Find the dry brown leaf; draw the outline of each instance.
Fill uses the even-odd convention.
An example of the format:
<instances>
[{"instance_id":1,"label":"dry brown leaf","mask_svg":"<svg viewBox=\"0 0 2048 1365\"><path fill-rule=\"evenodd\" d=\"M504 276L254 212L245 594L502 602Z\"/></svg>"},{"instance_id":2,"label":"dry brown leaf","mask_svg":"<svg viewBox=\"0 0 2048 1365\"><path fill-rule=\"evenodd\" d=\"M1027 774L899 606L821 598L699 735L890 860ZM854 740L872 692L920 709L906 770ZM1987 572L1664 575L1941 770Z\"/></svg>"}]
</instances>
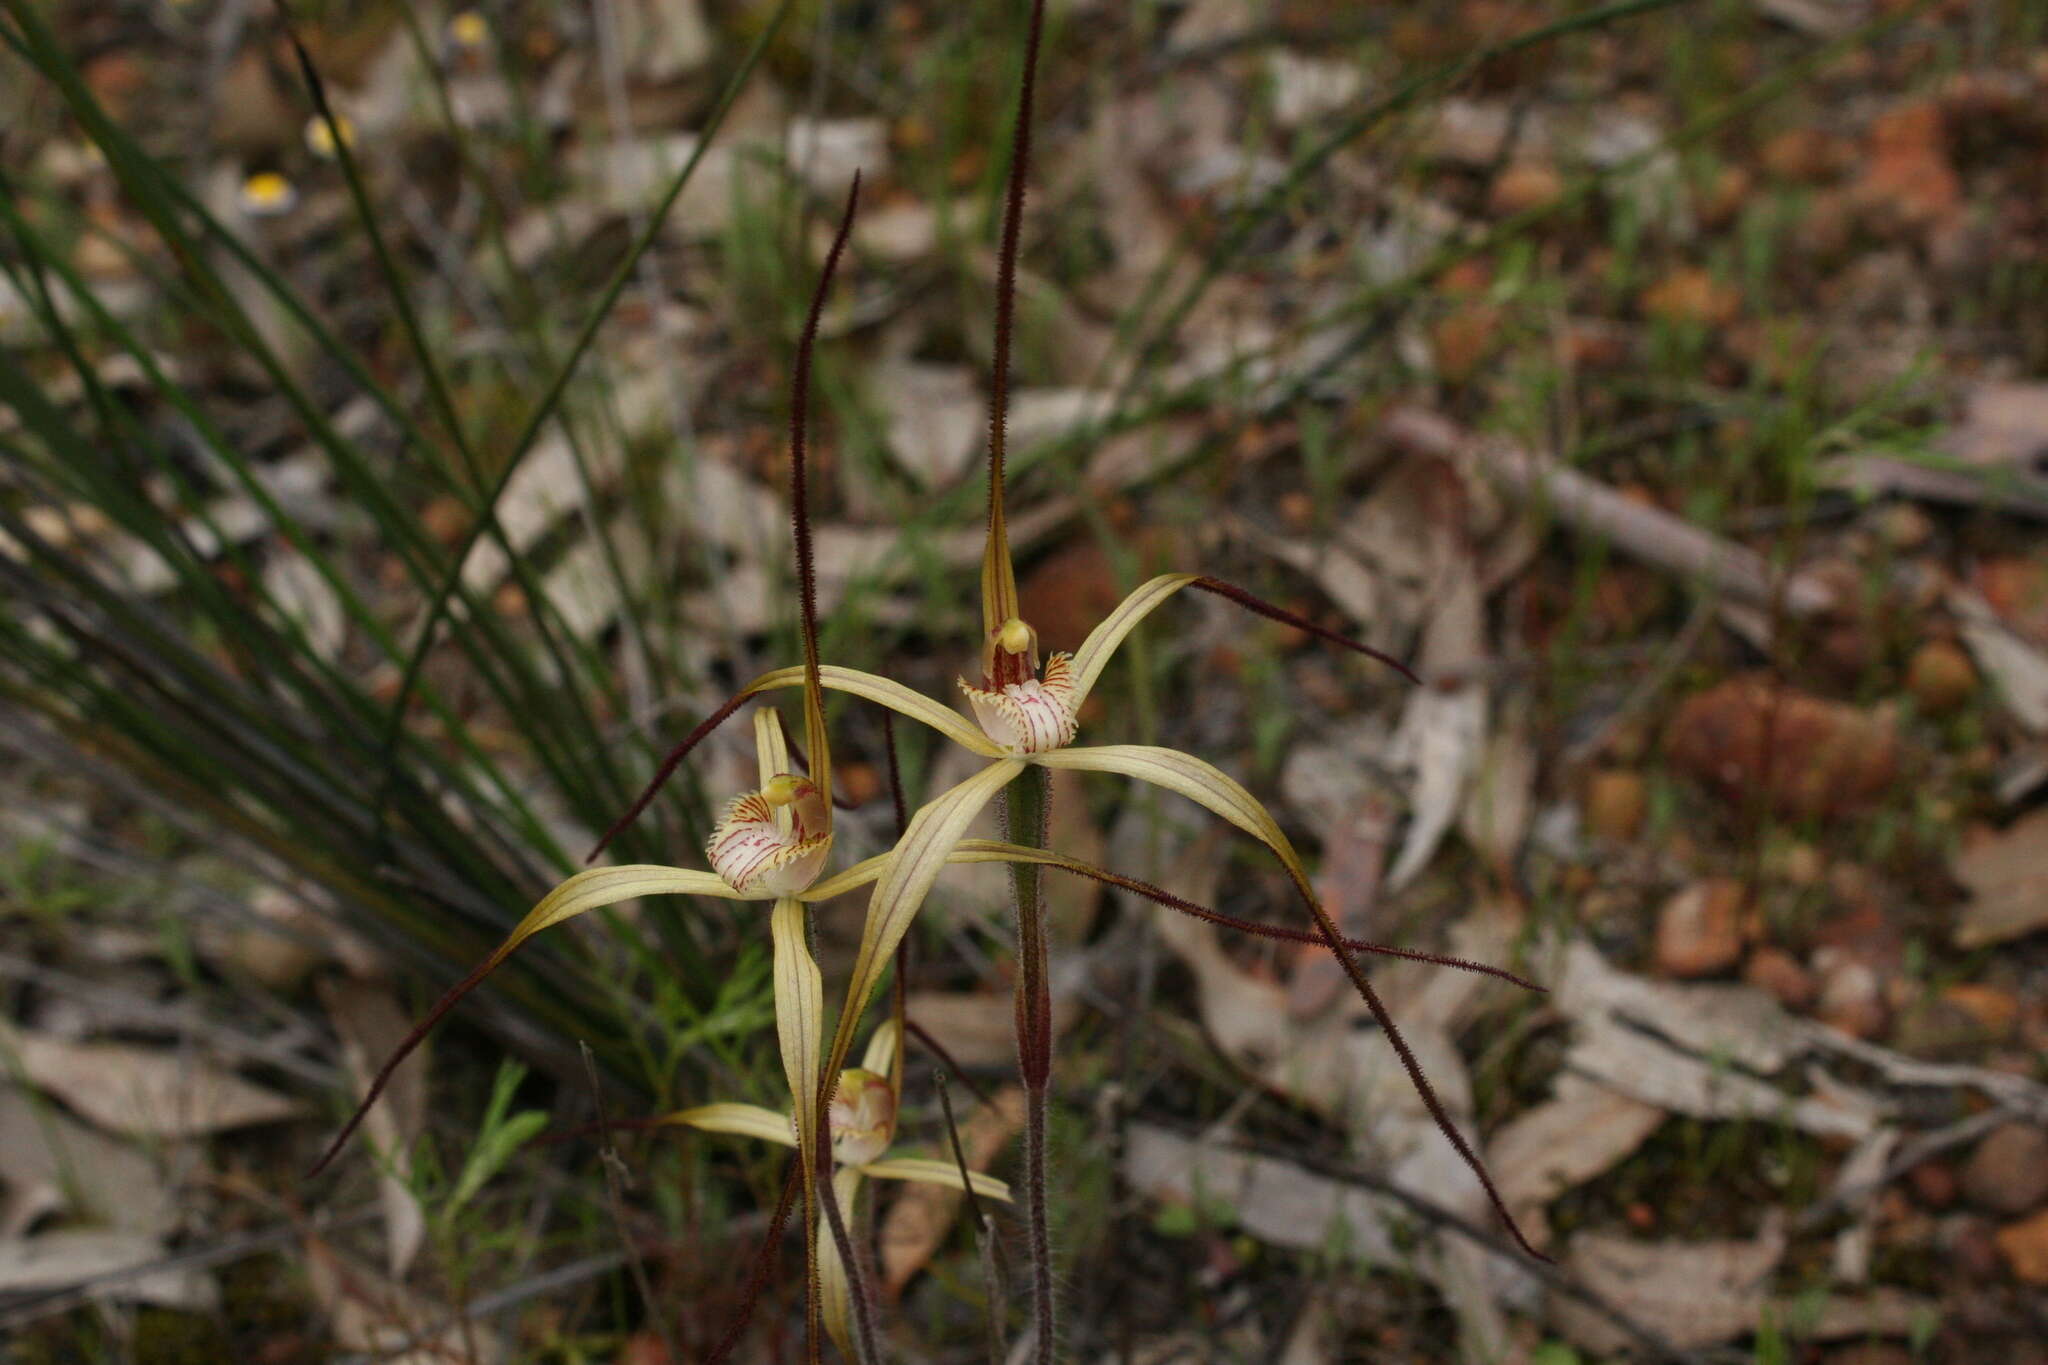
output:
<instances>
[{"instance_id":1,"label":"dry brown leaf","mask_svg":"<svg viewBox=\"0 0 2048 1365\"><path fill-rule=\"evenodd\" d=\"M1929 100L1903 104L1873 121L1862 177L1854 192L1858 203L1883 226L1923 232L1956 211L1961 205L1964 190L1955 168L1943 113L1938 103Z\"/></svg>"},{"instance_id":2,"label":"dry brown leaf","mask_svg":"<svg viewBox=\"0 0 2048 1365\"><path fill-rule=\"evenodd\" d=\"M2048 927L2048 810L2033 811L2006 830L1969 843L1954 861L1954 875L1972 894L1960 910L1953 938L1959 947L1975 948L2015 939Z\"/></svg>"},{"instance_id":3,"label":"dry brown leaf","mask_svg":"<svg viewBox=\"0 0 2048 1365\"><path fill-rule=\"evenodd\" d=\"M2040 471L2048 455L2048 384L2033 382L1989 382L1974 387L1965 399L1963 416L1939 441L1946 452L1972 464L2017 466L2024 471Z\"/></svg>"},{"instance_id":4,"label":"dry brown leaf","mask_svg":"<svg viewBox=\"0 0 2048 1365\"><path fill-rule=\"evenodd\" d=\"M100 1127L134 1136L182 1138L281 1121L304 1113L305 1105L178 1050L113 1043L86 1043L21 1031L7 1040L27 1079Z\"/></svg>"},{"instance_id":5,"label":"dry brown leaf","mask_svg":"<svg viewBox=\"0 0 2048 1365\"><path fill-rule=\"evenodd\" d=\"M390 1078L381 1100L364 1118L364 1132L379 1158L379 1201L385 1221L388 1271L401 1279L423 1243L426 1228L425 1215L409 1184L413 1144L423 1127L426 1097L426 1049L407 1059ZM342 1043L342 1057L358 1100L366 1094L375 1071L411 1031L411 1020L399 1007L387 985L369 982L331 979L320 982L320 997Z\"/></svg>"},{"instance_id":6,"label":"dry brown leaf","mask_svg":"<svg viewBox=\"0 0 2048 1365\"><path fill-rule=\"evenodd\" d=\"M2016 1278L2030 1285L2048 1285L2048 1209L2029 1218L2008 1225L2000 1229L1995 1238L1997 1247Z\"/></svg>"},{"instance_id":7,"label":"dry brown leaf","mask_svg":"<svg viewBox=\"0 0 2048 1365\"><path fill-rule=\"evenodd\" d=\"M1228 523L1232 532L1247 543L1312 579L1347 618L1349 633L1367 632L1367 642L1384 647L1390 644L1383 630L1385 622L1384 593L1378 575L1344 546L1328 542L1310 543L1296 537L1275 535L1241 519L1231 518Z\"/></svg>"},{"instance_id":8,"label":"dry brown leaf","mask_svg":"<svg viewBox=\"0 0 2048 1365\"><path fill-rule=\"evenodd\" d=\"M346 1350L373 1352L381 1365L448 1365L455 1360L470 1365L498 1365L508 1357L504 1344L496 1332L481 1323L460 1324L452 1310L389 1279L311 1235L305 1242L307 1278L313 1297L327 1317L336 1343Z\"/></svg>"},{"instance_id":9,"label":"dry brown leaf","mask_svg":"<svg viewBox=\"0 0 2048 1365\"><path fill-rule=\"evenodd\" d=\"M881 1223L879 1235L880 1260L886 1292L893 1298L927 1264L945 1238L965 1198L960 1191L927 1183L905 1182ZM1021 1087L1008 1086L995 1094L991 1103L978 1106L961 1126L960 1137L968 1169L980 1172L988 1167L1023 1127L1024 1097ZM950 1160L951 1147L942 1143L936 1159Z\"/></svg>"},{"instance_id":10,"label":"dry brown leaf","mask_svg":"<svg viewBox=\"0 0 2048 1365\"><path fill-rule=\"evenodd\" d=\"M497 521L502 533L518 551L529 550L563 520L585 507L584 478L587 472L595 493L610 485L624 468L620 447L609 440L588 445L579 452L566 435L555 430L541 437L509 480L494 506ZM670 376L657 371L638 373L616 385L618 423L629 438L649 432L665 416L672 383ZM488 592L510 572L503 547L495 535L479 541L463 563L463 583L474 592Z\"/></svg>"},{"instance_id":11,"label":"dry brown leaf","mask_svg":"<svg viewBox=\"0 0 2048 1365\"><path fill-rule=\"evenodd\" d=\"M1995 683L2008 710L2025 729L2037 735L2048 731L2048 656L2033 642L2006 624L1986 601L1976 593L1956 587L1947 594L1948 605L1959 617L1961 634L1981 670Z\"/></svg>"},{"instance_id":12,"label":"dry brown leaf","mask_svg":"<svg viewBox=\"0 0 2048 1365\"><path fill-rule=\"evenodd\" d=\"M628 60L633 75L649 82L668 82L700 67L712 56L711 37L699 0L633 0L597 11L601 22L608 18L614 27L613 41Z\"/></svg>"},{"instance_id":13,"label":"dry brown leaf","mask_svg":"<svg viewBox=\"0 0 2048 1365\"><path fill-rule=\"evenodd\" d=\"M90 1296L205 1313L218 1305L218 1287L208 1273L188 1268L166 1267L133 1274L121 1274L164 1260L166 1253L156 1237L139 1232L62 1229L24 1239L0 1238L0 1294L67 1289L107 1276L120 1276L89 1288Z\"/></svg>"},{"instance_id":14,"label":"dry brown leaf","mask_svg":"<svg viewBox=\"0 0 2048 1365\"><path fill-rule=\"evenodd\" d=\"M1294 128L1335 112L1358 95L1364 84L1364 74L1358 62L1304 57L1278 47L1268 57L1268 76L1275 122L1283 128Z\"/></svg>"},{"instance_id":15,"label":"dry brown leaf","mask_svg":"<svg viewBox=\"0 0 2048 1365\"><path fill-rule=\"evenodd\" d=\"M1458 824L1462 836L1500 874L1506 876L1515 865L1533 818L1538 764L1536 749L1524 724L1502 722L1487 739L1476 774L1460 810Z\"/></svg>"},{"instance_id":16,"label":"dry brown leaf","mask_svg":"<svg viewBox=\"0 0 2048 1365\"><path fill-rule=\"evenodd\" d=\"M871 377L871 389L885 413L887 443L896 460L923 488L944 488L959 480L976 458L986 422L986 405L975 372L966 366L930 364L899 360L878 365Z\"/></svg>"},{"instance_id":17,"label":"dry brown leaf","mask_svg":"<svg viewBox=\"0 0 2048 1365\"><path fill-rule=\"evenodd\" d=\"M1813 1094L1798 1096L1760 1077L1780 1071L1810 1045L1812 1034L1788 1016L1766 994L1749 986L1655 982L1613 969L1592 946L1578 942L1565 949L1564 968L1555 981L1554 1003L1573 1021L1577 1033L1565 1066L1605 1087L1656 1107L1697 1117L1748 1118L1784 1122L1815 1134L1862 1140L1877 1127L1882 1114L1874 1101L1847 1086L1815 1082Z\"/></svg>"},{"instance_id":18,"label":"dry brown leaf","mask_svg":"<svg viewBox=\"0 0 2048 1365\"><path fill-rule=\"evenodd\" d=\"M1723 1343L1754 1330L1770 1300L1766 1282L1784 1254L1786 1239L1775 1218L1770 1218L1755 1239L1690 1243L1652 1242L1606 1234L1583 1233L1573 1238L1563 1264L1569 1273L1628 1316L1651 1325L1674 1346L1685 1350ZM1621 1351L1633 1343L1617 1326L1577 1301L1554 1295L1549 1302L1550 1319L1569 1340L1586 1350L1603 1353Z\"/></svg>"},{"instance_id":19,"label":"dry brown leaf","mask_svg":"<svg viewBox=\"0 0 2048 1365\"><path fill-rule=\"evenodd\" d=\"M1128 1128L1123 1177L1136 1189L1157 1200L1191 1205L1205 1212L1227 1210L1244 1230L1272 1245L1300 1250L1342 1246L1348 1255L1369 1264L1408 1264L1394 1231L1404 1217L1399 1205L1378 1195L1328 1179L1276 1158L1228 1151L1149 1124L1137 1123Z\"/></svg>"},{"instance_id":20,"label":"dry brown leaf","mask_svg":"<svg viewBox=\"0 0 2048 1365\"><path fill-rule=\"evenodd\" d=\"M1411 692L1396 746L1408 755L1416 773L1411 794L1412 820L1386 879L1388 891L1399 891L1420 873L1456 817L1468 781L1478 764L1486 742L1487 694L1482 684L1468 677L1460 681L1428 684ZM1425 677L1469 669L1485 656L1484 605L1470 555L1451 552L1437 583L1437 609L1427 621L1418 665Z\"/></svg>"},{"instance_id":21,"label":"dry brown leaf","mask_svg":"<svg viewBox=\"0 0 2048 1365\"><path fill-rule=\"evenodd\" d=\"M0 1087L0 1177L7 1185L7 1200L0 1212L0 1235L17 1235L47 1214L68 1210L112 1229L154 1235L169 1232L180 1222L180 1210L155 1163L135 1149L109 1138L13 1087Z\"/></svg>"},{"instance_id":22,"label":"dry brown leaf","mask_svg":"<svg viewBox=\"0 0 2048 1365\"><path fill-rule=\"evenodd\" d=\"M1540 1247L1548 1241L1549 1231L1541 1210L1560 1195L1608 1171L1632 1154L1663 1121L1666 1111L1567 1072L1560 1075L1548 1100L1518 1115L1495 1134L1487 1148L1487 1160L1503 1199L1531 1239Z\"/></svg>"}]
</instances>

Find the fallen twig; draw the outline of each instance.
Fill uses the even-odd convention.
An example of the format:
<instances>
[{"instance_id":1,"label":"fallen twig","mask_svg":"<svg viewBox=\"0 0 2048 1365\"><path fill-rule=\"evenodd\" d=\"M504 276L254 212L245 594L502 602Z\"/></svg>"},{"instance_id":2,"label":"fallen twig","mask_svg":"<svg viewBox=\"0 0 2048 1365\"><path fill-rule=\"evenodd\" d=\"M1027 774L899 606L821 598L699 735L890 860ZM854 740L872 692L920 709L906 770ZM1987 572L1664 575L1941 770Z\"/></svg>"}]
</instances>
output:
<instances>
[{"instance_id":1,"label":"fallen twig","mask_svg":"<svg viewBox=\"0 0 2048 1365\"><path fill-rule=\"evenodd\" d=\"M1436 413L1404 405L1390 410L1382 419L1382 430L1398 444L1429 454L1468 460L1519 496L1553 513L1577 530L1606 539L1618 549L1653 566L1704 582L1749 605L1766 606L1774 601L1778 576L1763 556L1661 510L1630 499L1588 475L1532 451L1464 431ZM1783 586L1783 606L1795 615L1814 615L1835 606L1833 591L1812 576L1795 572Z\"/></svg>"}]
</instances>

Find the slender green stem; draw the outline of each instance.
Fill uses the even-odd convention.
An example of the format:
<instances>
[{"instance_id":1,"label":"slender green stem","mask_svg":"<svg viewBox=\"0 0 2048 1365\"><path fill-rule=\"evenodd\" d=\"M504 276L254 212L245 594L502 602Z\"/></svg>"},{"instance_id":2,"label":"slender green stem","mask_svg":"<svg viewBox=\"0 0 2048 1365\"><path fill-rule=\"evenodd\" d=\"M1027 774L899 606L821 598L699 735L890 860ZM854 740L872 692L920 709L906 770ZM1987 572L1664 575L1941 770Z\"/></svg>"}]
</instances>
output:
<instances>
[{"instance_id":1,"label":"slender green stem","mask_svg":"<svg viewBox=\"0 0 2048 1365\"><path fill-rule=\"evenodd\" d=\"M1020 1071L1026 1098L1023 1152L1027 1223L1033 1296L1034 1360L1041 1365L1054 1365L1056 1312L1047 1205L1046 1150L1051 1052L1051 1005L1047 963L1047 939L1040 867L1036 864L1011 863L1011 884L1018 918L1016 1016ZM1046 770L1033 764L1005 789L1005 837L1011 842L1037 849L1048 846L1049 780Z\"/></svg>"}]
</instances>

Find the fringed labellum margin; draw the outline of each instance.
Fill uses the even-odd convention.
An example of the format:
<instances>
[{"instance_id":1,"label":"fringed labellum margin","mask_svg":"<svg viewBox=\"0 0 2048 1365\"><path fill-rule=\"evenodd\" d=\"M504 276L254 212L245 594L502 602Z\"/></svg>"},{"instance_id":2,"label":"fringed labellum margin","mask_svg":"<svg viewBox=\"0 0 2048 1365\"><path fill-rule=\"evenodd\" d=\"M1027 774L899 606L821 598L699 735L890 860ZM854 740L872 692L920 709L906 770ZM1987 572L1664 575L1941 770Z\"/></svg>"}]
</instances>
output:
<instances>
[{"instance_id":1,"label":"fringed labellum margin","mask_svg":"<svg viewBox=\"0 0 2048 1365\"><path fill-rule=\"evenodd\" d=\"M963 679L958 681L982 730L995 745L1011 753L1037 753L1067 745L1078 731L1078 700L1069 653L1055 653L1039 668L1036 632L1014 616L987 636L983 650L982 686L976 687Z\"/></svg>"},{"instance_id":2,"label":"fringed labellum margin","mask_svg":"<svg viewBox=\"0 0 2048 1365\"><path fill-rule=\"evenodd\" d=\"M705 847L713 869L735 890L749 897L771 898L796 895L809 888L822 870L833 841L828 801L812 781L780 772L758 791L747 793L731 801Z\"/></svg>"}]
</instances>

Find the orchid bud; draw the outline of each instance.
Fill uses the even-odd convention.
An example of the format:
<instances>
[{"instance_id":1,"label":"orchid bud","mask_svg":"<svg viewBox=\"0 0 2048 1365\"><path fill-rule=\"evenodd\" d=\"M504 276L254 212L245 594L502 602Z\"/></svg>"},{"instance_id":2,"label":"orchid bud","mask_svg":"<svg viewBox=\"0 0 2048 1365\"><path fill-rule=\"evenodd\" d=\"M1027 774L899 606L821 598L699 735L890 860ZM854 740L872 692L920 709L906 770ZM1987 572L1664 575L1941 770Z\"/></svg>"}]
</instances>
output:
<instances>
[{"instance_id":1,"label":"orchid bud","mask_svg":"<svg viewBox=\"0 0 2048 1365\"><path fill-rule=\"evenodd\" d=\"M834 1160L842 1166L860 1166L875 1160L887 1149L895 1134L897 1098L885 1077L860 1067L841 1071L838 1086L829 1106L828 1122Z\"/></svg>"}]
</instances>

